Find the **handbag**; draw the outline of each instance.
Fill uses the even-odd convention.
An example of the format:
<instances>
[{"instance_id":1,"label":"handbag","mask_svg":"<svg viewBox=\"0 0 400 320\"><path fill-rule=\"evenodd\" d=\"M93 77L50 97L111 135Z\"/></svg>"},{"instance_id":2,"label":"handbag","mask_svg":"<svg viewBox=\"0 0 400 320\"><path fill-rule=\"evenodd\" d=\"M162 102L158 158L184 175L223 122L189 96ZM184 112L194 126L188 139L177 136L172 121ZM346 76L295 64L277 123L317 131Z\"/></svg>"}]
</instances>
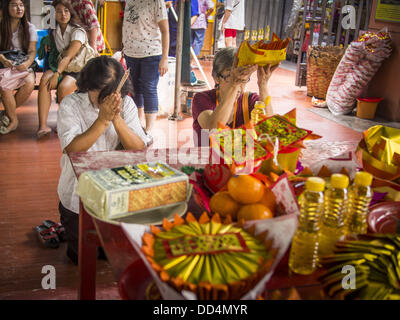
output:
<instances>
[{"instance_id":1,"label":"handbag","mask_svg":"<svg viewBox=\"0 0 400 320\"><path fill-rule=\"evenodd\" d=\"M98 53L89 45L87 37L86 37L85 41L78 52L71 60L64 72L71 73L79 73L88 62L90 60L98 56ZM59 56L59 61L64 57L68 49L65 49Z\"/></svg>"},{"instance_id":2,"label":"handbag","mask_svg":"<svg viewBox=\"0 0 400 320\"><path fill-rule=\"evenodd\" d=\"M221 6L217 9L216 16L218 20L222 19L222 17L223 17L225 13L225 9L224 6Z\"/></svg>"},{"instance_id":3,"label":"handbag","mask_svg":"<svg viewBox=\"0 0 400 320\"><path fill-rule=\"evenodd\" d=\"M29 55L27 54L21 50L9 50L7 51L0 51L0 54L4 55L4 57L8 60L13 61L15 67L23 63L29 59ZM29 68L33 70L33 71L37 71L38 67L38 65L36 61L34 61ZM0 61L0 69L1 69L5 68L3 64Z\"/></svg>"}]
</instances>

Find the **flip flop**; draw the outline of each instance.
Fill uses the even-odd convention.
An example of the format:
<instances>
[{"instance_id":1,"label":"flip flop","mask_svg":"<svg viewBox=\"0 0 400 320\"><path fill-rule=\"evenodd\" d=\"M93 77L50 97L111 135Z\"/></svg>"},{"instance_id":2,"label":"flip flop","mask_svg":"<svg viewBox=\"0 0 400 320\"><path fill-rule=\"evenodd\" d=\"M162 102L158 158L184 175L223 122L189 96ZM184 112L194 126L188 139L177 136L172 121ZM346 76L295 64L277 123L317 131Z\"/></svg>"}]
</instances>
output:
<instances>
[{"instance_id":1,"label":"flip flop","mask_svg":"<svg viewBox=\"0 0 400 320\"><path fill-rule=\"evenodd\" d=\"M0 121L6 128L10 124L10 120L5 111L6 110L1 110L0 113Z\"/></svg>"},{"instance_id":2,"label":"flip flop","mask_svg":"<svg viewBox=\"0 0 400 320\"><path fill-rule=\"evenodd\" d=\"M37 138L40 139L49 134L53 131L52 130L51 128L47 129L43 129L38 131L37 134Z\"/></svg>"},{"instance_id":3,"label":"flip flop","mask_svg":"<svg viewBox=\"0 0 400 320\"><path fill-rule=\"evenodd\" d=\"M4 135L13 132L11 131L15 131L17 129L18 125L13 128L11 129L7 128L9 127L4 126L0 126L0 134Z\"/></svg>"},{"instance_id":4,"label":"flip flop","mask_svg":"<svg viewBox=\"0 0 400 320\"><path fill-rule=\"evenodd\" d=\"M34 228L37 233L39 241L45 245L46 247L53 248L58 248L60 243L57 233L54 228L48 228L43 225L41 225Z\"/></svg>"},{"instance_id":5,"label":"flip flop","mask_svg":"<svg viewBox=\"0 0 400 320\"><path fill-rule=\"evenodd\" d=\"M53 221L49 220L44 220L42 223L44 226L50 229L50 228L54 228L61 242L65 241L65 228L61 223L57 223Z\"/></svg>"}]
</instances>

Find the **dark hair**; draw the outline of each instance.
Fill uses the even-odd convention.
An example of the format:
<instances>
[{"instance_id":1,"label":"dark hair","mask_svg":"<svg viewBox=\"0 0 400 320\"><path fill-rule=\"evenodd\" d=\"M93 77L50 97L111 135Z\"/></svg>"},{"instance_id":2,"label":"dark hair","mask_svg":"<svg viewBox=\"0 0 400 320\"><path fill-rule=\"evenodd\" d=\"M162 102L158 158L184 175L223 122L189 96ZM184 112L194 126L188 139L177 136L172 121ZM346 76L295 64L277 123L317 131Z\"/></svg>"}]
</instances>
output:
<instances>
[{"instance_id":1,"label":"dark hair","mask_svg":"<svg viewBox=\"0 0 400 320\"><path fill-rule=\"evenodd\" d=\"M80 24L79 26L77 15L71 4L69 0L54 0L51 5L55 8L56 8L56 6L60 4L67 8L69 11L71 16L70 20L68 24L74 27L80 27ZM50 33L50 38L53 44L54 42L55 44L54 38L54 34L56 31L57 30L52 30Z\"/></svg>"},{"instance_id":2,"label":"dark hair","mask_svg":"<svg viewBox=\"0 0 400 320\"><path fill-rule=\"evenodd\" d=\"M0 25L0 33L1 37L0 46L0 50L4 51L12 49L12 37L11 22L11 18L9 12L9 5L12 0L2 0L2 4L1 8L2 10L2 17ZM29 30L29 26L28 21L26 15L26 9L23 16L21 19L22 33L20 29L19 35L23 51L27 53L29 48L30 37ZM25 8L24 2L23 2Z\"/></svg>"},{"instance_id":3,"label":"dark hair","mask_svg":"<svg viewBox=\"0 0 400 320\"><path fill-rule=\"evenodd\" d=\"M124 75L125 71L120 62L108 56L100 56L90 60L81 71L78 76L76 84L78 88L78 92L83 93L94 90L100 90L98 98L98 103L102 102L104 98L116 91L120 81ZM131 92L131 84L128 78L121 90L122 99Z\"/></svg>"}]
</instances>

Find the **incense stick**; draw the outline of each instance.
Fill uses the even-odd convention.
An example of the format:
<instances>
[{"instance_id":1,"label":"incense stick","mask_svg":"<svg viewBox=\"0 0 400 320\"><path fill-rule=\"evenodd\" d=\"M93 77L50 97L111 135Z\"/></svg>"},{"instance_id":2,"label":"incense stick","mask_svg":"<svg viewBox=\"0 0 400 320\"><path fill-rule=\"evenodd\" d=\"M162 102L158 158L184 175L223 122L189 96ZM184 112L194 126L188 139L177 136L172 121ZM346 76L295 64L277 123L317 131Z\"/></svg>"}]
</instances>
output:
<instances>
[{"instance_id":1,"label":"incense stick","mask_svg":"<svg viewBox=\"0 0 400 320\"><path fill-rule=\"evenodd\" d=\"M116 90L116 93L120 93L120 92L122 88L129 76L129 73L130 69L127 69L125 73L120 82Z\"/></svg>"}]
</instances>

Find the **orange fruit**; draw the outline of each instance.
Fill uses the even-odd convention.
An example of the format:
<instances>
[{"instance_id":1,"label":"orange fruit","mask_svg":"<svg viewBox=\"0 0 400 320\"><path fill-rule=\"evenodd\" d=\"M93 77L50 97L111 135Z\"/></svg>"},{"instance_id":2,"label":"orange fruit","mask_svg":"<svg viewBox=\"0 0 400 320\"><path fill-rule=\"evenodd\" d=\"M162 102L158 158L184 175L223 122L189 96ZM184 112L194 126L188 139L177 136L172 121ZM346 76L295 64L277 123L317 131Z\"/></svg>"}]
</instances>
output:
<instances>
[{"instance_id":1,"label":"orange fruit","mask_svg":"<svg viewBox=\"0 0 400 320\"><path fill-rule=\"evenodd\" d=\"M260 203L271 209L272 212L275 212L276 204L276 198L274 194L269 188L265 188L263 197L261 199L259 202Z\"/></svg>"},{"instance_id":2,"label":"orange fruit","mask_svg":"<svg viewBox=\"0 0 400 320\"><path fill-rule=\"evenodd\" d=\"M253 220L266 219L273 218L273 213L271 209L262 204L258 203L254 204L251 204L242 206L237 214L237 219L239 220L243 219L247 221L248 220Z\"/></svg>"},{"instance_id":3,"label":"orange fruit","mask_svg":"<svg viewBox=\"0 0 400 320\"><path fill-rule=\"evenodd\" d=\"M249 175L237 175L230 178L228 182L228 191L233 199L241 204L247 204L256 203L260 201L264 194L265 187L261 181Z\"/></svg>"},{"instance_id":4,"label":"orange fruit","mask_svg":"<svg viewBox=\"0 0 400 320\"><path fill-rule=\"evenodd\" d=\"M210 205L210 208L213 213L218 213L220 216L225 217L225 216L230 215L233 221L234 220L236 219L238 210L239 210L240 206L237 202L234 201L227 191L222 191L216 193L211 197L209 205Z\"/></svg>"}]
</instances>

